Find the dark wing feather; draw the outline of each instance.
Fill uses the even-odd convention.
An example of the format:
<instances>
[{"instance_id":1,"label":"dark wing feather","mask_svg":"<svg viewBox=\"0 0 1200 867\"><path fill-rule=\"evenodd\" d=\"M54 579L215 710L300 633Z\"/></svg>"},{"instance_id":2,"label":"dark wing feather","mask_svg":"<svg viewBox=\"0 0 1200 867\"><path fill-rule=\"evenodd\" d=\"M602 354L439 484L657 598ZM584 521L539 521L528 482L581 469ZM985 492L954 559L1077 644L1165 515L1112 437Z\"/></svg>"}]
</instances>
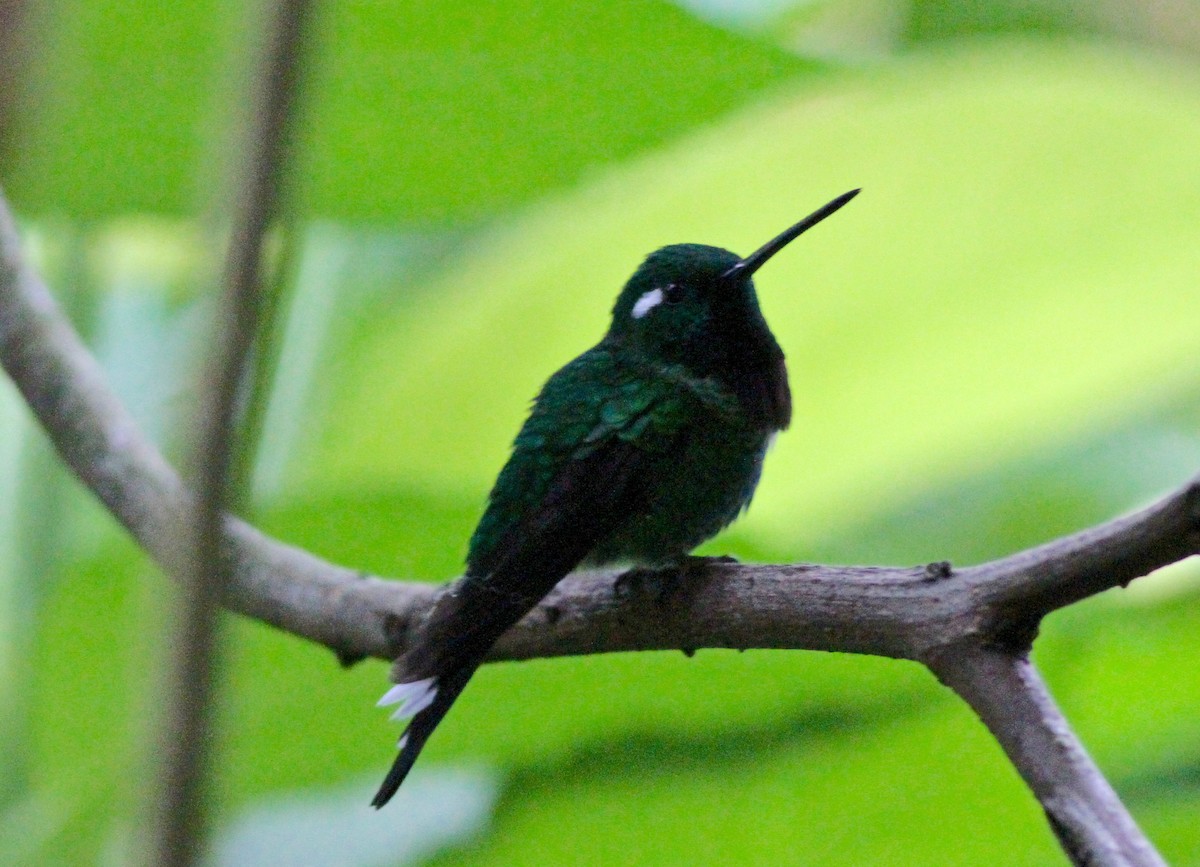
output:
<instances>
[{"instance_id":1,"label":"dark wing feather","mask_svg":"<svg viewBox=\"0 0 1200 867\"><path fill-rule=\"evenodd\" d=\"M641 483L653 453L613 436L585 457L568 459L553 477L540 503L499 536L483 556L470 562L468 575L441 599L424 627L422 640L397 666L404 680L420 679L457 668L465 663L480 661L501 634L529 611L623 519L641 506Z\"/></svg>"}]
</instances>

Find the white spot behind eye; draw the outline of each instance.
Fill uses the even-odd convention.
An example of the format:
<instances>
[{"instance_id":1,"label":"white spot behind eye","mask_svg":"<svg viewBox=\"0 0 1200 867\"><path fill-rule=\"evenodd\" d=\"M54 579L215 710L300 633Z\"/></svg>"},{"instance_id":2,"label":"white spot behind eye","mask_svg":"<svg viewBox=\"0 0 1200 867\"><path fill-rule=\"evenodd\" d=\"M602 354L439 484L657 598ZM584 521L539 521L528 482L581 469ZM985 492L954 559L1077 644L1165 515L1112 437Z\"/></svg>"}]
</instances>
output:
<instances>
[{"instance_id":1,"label":"white spot behind eye","mask_svg":"<svg viewBox=\"0 0 1200 867\"><path fill-rule=\"evenodd\" d=\"M664 295L661 289L656 288L645 293L636 301L632 309L632 315L634 319L639 319L646 315L653 308L661 303L664 299Z\"/></svg>"}]
</instances>

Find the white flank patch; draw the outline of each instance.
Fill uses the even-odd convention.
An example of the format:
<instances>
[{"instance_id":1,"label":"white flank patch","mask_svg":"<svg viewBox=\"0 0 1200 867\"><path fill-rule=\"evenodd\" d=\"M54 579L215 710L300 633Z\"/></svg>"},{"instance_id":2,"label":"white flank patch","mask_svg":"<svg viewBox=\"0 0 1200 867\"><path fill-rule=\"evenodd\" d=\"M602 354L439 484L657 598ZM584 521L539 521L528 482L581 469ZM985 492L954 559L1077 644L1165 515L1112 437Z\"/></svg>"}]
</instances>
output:
<instances>
[{"instance_id":1,"label":"white flank patch","mask_svg":"<svg viewBox=\"0 0 1200 867\"><path fill-rule=\"evenodd\" d=\"M634 319L639 319L646 315L653 308L661 303L664 299L663 291L656 288L645 293L636 301L632 309L632 315Z\"/></svg>"},{"instance_id":2,"label":"white flank patch","mask_svg":"<svg viewBox=\"0 0 1200 867\"><path fill-rule=\"evenodd\" d=\"M397 751L403 751L407 744L409 737L408 731L405 731L398 740L397 745Z\"/></svg>"},{"instance_id":3,"label":"white flank patch","mask_svg":"<svg viewBox=\"0 0 1200 867\"><path fill-rule=\"evenodd\" d=\"M434 685L436 678L431 677L420 680L396 685L389 689L377 703L378 708L398 704L397 710L392 714L391 719L395 720L413 717L428 706L435 700L438 690Z\"/></svg>"}]
</instances>

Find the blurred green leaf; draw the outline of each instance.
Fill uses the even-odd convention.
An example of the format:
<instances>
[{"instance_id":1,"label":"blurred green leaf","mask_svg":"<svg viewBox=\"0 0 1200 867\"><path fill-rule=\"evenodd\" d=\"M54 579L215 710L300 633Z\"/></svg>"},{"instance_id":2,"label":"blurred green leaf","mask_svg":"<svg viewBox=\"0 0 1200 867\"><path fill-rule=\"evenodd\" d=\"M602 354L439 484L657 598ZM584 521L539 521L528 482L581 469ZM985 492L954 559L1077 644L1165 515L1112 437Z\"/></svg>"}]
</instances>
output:
<instances>
[{"instance_id":1,"label":"blurred green leaf","mask_svg":"<svg viewBox=\"0 0 1200 867\"><path fill-rule=\"evenodd\" d=\"M669 3L623 0L597 5L584 15L568 0L521 0L511 3L350 1L325 5L313 24L306 113L302 119L296 189L304 214L402 224L477 219L578 179L593 166L644 151L725 113L772 86L817 67L781 50L701 23ZM135 212L192 214L208 205L233 107L244 104L230 58L242 46L248 15L244 8L217 0L186 4L165 16L156 4L77 1L59 5L43 29L34 80L39 81L16 164L2 172L8 192L26 215L53 213L91 220Z\"/></svg>"},{"instance_id":2,"label":"blurred green leaf","mask_svg":"<svg viewBox=\"0 0 1200 867\"><path fill-rule=\"evenodd\" d=\"M205 202L200 167L210 164L215 154L232 79L226 71L235 35L244 30L244 15L233 5L210 0L177 5L168 15L152 3L115 0L74 0L42 7L28 79L33 85L12 165L2 171L6 192L25 216L52 214L87 221L136 211L159 214L189 213Z\"/></svg>"},{"instance_id":3,"label":"blurred green leaf","mask_svg":"<svg viewBox=\"0 0 1200 867\"><path fill-rule=\"evenodd\" d=\"M916 0L900 3L893 0L835 0L835 5L881 2L897 8L906 19L902 40L910 44L926 44L970 38L1004 36L1067 35L1077 38L1102 37L1146 45L1158 50L1184 53L1196 57L1200 52L1200 8L1195 1L1165 2L1161 0L1139 3L1097 2L1090 0L993 0L965 3L948 0Z\"/></svg>"},{"instance_id":4,"label":"blurred green leaf","mask_svg":"<svg viewBox=\"0 0 1200 867\"><path fill-rule=\"evenodd\" d=\"M514 787L501 802L495 832L477 847L438 859L438 864L595 864L666 865L696 863L860 865L864 864L1037 865L1055 862L1057 848L1036 806L991 739L964 708L945 699L924 713L903 713L866 731L853 726L814 731L797 726L793 736L749 756L738 754L737 731L725 735L733 742L665 764L635 746L618 742L594 774L581 762L577 775L527 790Z\"/></svg>"},{"instance_id":5,"label":"blurred green leaf","mask_svg":"<svg viewBox=\"0 0 1200 867\"><path fill-rule=\"evenodd\" d=\"M40 611L32 694L34 787L39 796L58 806L71 817L46 844L41 863L94 863L119 823L133 815L144 776L147 741L158 710L153 701L152 660L158 659L154 637L161 627L166 600L163 585L138 581L145 562L128 545L87 562L72 562L68 579L58 583Z\"/></svg>"},{"instance_id":6,"label":"blurred green leaf","mask_svg":"<svg viewBox=\"0 0 1200 867\"><path fill-rule=\"evenodd\" d=\"M1196 388L1185 388L1162 408L1129 418L1116 427L1089 432L1062 446L1050 444L1044 452L986 468L975 477L942 479L910 499L815 544L812 556L819 560L837 556L855 562L917 563L950 558L956 565L982 562L1099 523L1152 500L1200 472L1200 425L1191 419L1200 403L1200 376Z\"/></svg>"},{"instance_id":7,"label":"blurred green leaf","mask_svg":"<svg viewBox=\"0 0 1200 867\"><path fill-rule=\"evenodd\" d=\"M497 5L431 0L392 6L360 1L328 7L323 46L318 56L302 173L308 211L346 219L401 222L475 219L581 178L589 168L653 148L681 132L703 124L782 81L818 67L780 50L703 24L668 3L620 0L589 8L585 16L574 2L525 0Z\"/></svg>"},{"instance_id":8,"label":"blurred green leaf","mask_svg":"<svg viewBox=\"0 0 1200 867\"><path fill-rule=\"evenodd\" d=\"M1003 34L1008 35L1094 33L1096 28L1084 26L1092 16L1085 11L1090 4L1076 0L994 0L966 3L949 0L913 0L908 4L910 11L906 37L913 42L931 42L970 36Z\"/></svg>"}]
</instances>

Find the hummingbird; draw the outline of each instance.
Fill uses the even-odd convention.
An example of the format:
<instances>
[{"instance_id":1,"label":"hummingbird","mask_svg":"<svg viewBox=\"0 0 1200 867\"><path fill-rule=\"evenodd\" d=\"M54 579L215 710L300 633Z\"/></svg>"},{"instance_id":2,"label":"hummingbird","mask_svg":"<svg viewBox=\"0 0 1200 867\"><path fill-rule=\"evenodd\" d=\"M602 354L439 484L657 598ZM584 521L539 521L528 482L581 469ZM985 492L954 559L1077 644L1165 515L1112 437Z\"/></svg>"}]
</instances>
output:
<instances>
[{"instance_id":1,"label":"hummingbird","mask_svg":"<svg viewBox=\"0 0 1200 867\"><path fill-rule=\"evenodd\" d=\"M442 593L391 673L395 685L378 701L381 707L400 705L391 718L410 720L398 743L399 753L371 804L380 809L395 794L431 735L496 642L576 567L619 564L653 569L682 564L693 549L731 523L750 504L770 441L791 422L791 399L784 354L761 313L752 278L759 268L799 235L839 210L860 191L855 189L836 198L743 258L716 246L677 243L652 252L628 280L613 306L611 325L601 341L553 374L539 393L489 496L485 511L469 542L465 575Z\"/></svg>"}]
</instances>

